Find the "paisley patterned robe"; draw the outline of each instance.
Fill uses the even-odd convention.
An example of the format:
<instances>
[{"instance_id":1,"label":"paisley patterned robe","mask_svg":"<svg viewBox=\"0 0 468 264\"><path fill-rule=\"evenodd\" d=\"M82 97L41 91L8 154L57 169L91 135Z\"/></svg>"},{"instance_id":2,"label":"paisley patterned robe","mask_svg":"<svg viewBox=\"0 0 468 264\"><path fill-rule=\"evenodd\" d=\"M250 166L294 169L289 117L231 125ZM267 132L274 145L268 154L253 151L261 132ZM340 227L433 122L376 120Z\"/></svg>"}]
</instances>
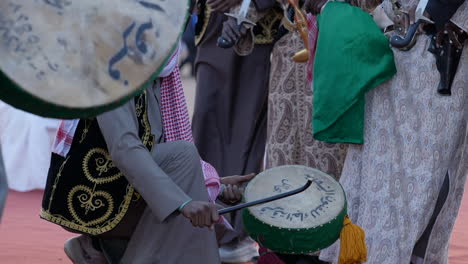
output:
<instances>
[{"instance_id":1,"label":"paisley patterned robe","mask_svg":"<svg viewBox=\"0 0 468 264\"><path fill-rule=\"evenodd\" d=\"M368 249L368 263L383 264L405 264L410 263L414 247L424 232L433 214L439 194L447 175L449 180L447 197L438 215L426 241L427 247L420 262L434 264L447 264L449 240L463 195L468 166L468 137L467 133L468 89L468 48L465 46L452 89L452 96L442 96L437 93L439 79L434 56L427 51L430 43L429 36L419 35L417 43L411 50L406 52L394 50L398 73L392 80L381 85L368 93L366 99L365 128L365 143L361 146L356 145L350 146L341 177L341 182L347 194L349 214L352 220L365 229ZM465 1L453 18L454 22L468 31L468 2ZM328 261L336 261L339 246L335 245L321 254L321 259ZM401 0L403 10L408 10L418 4L417 0ZM392 18L391 2L386 0L384 7L388 16Z\"/></svg>"},{"instance_id":2,"label":"paisley patterned robe","mask_svg":"<svg viewBox=\"0 0 468 264\"><path fill-rule=\"evenodd\" d=\"M291 57L305 46L297 33L289 33L283 37L276 43L272 53L272 64L271 68L268 107L268 116L266 158L266 168L270 168L283 165L299 164L319 169L337 178L340 176L346 154L347 144L331 144L314 140L312 136L312 89L307 80L307 64L294 62Z\"/></svg>"}]
</instances>

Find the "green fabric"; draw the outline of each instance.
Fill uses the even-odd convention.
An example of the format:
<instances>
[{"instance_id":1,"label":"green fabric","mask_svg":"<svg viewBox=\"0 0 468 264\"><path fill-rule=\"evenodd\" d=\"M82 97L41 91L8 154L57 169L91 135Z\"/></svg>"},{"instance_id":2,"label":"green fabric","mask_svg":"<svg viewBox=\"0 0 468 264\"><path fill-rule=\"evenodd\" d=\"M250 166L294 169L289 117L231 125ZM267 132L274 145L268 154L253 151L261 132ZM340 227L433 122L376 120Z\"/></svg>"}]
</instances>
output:
<instances>
[{"instance_id":1,"label":"green fabric","mask_svg":"<svg viewBox=\"0 0 468 264\"><path fill-rule=\"evenodd\" d=\"M356 7L340 2L329 2L317 18L319 31L314 67L313 125L314 139L332 143L336 142L363 144L365 93L393 76L396 72L393 54L388 41L369 14Z\"/></svg>"},{"instance_id":2,"label":"green fabric","mask_svg":"<svg viewBox=\"0 0 468 264\"><path fill-rule=\"evenodd\" d=\"M263 246L277 253L290 254L304 254L316 252L330 246L339 239L340 233L343 227L344 219L347 213L347 203L346 200L344 208L336 218L320 227L308 229L301 229L293 228L289 229L272 226L263 222L250 213L249 209L244 209L243 214L243 218L244 226L250 236Z\"/></svg>"}]
</instances>

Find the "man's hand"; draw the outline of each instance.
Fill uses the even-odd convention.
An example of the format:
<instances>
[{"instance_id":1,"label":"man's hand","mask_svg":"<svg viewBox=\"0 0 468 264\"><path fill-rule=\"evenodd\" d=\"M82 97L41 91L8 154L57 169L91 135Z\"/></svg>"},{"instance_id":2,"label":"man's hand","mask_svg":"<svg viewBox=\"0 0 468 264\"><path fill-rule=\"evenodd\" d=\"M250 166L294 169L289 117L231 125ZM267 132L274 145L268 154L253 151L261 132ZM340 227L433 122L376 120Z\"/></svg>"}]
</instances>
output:
<instances>
[{"instance_id":1,"label":"man's hand","mask_svg":"<svg viewBox=\"0 0 468 264\"><path fill-rule=\"evenodd\" d=\"M237 176L229 176L221 178L220 179L221 184L230 185L237 185L239 186L246 182L248 182L253 179L256 175L255 173L251 173L251 174L241 176L235 175Z\"/></svg>"},{"instance_id":2,"label":"man's hand","mask_svg":"<svg viewBox=\"0 0 468 264\"><path fill-rule=\"evenodd\" d=\"M221 195L221 200L227 203L233 204L238 202L242 199L243 191L244 191L243 187L244 183L246 183L252 179L257 175L253 173L252 174L241 176L230 176L221 178L220 181L225 187Z\"/></svg>"},{"instance_id":3,"label":"man's hand","mask_svg":"<svg viewBox=\"0 0 468 264\"><path fill-rule=\"evenodd\" d=\"M223 13L227 12L232 8L241 3L241 0L208 0L207 3L211 8L214 12L218 12Z\"/></svg>"},{"instance_id":4,"label":"man's hand","mask_svg":"<svg viewBox=\"0 0 468 264\"><path fill-rule=\"evenodd\" d=\"M199 201L192 201L184 206L180 213L190 220L193 226L198 227L208 227L213 230L214 224L218 222L220 217L219 218L218 210L222 208L221 206L212 203Z\"/></svg>"},{"instance_id":5,"label":"man's hand","mask_svg":"<svg viewBox=\"0 0 468 264\"><path fill-rule=\"evenodd\" d=\"M241 25L241 27L238 26L237 23L236 19L232 18L233 17L228 17L228 18L223 24L222 35L225 39L231 43L237 43L238 39L247 32L247 28L246 27Z\"/></svg>"}]
</instances>

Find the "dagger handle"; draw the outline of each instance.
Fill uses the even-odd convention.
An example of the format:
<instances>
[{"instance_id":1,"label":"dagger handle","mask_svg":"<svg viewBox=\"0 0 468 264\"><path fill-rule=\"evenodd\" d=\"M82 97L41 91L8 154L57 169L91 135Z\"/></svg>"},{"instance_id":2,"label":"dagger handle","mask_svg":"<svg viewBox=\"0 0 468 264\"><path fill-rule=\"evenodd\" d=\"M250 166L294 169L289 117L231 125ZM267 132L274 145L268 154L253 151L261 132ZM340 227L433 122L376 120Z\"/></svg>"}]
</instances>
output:
<instances>
[{"instance_id":1,"label":"dagger handle","mask_svg":"<svg viewBox=\"0 0 468 264\"><path fill-rule=\"evenodd\" d=\"M220 36L217 41L217 46L224 49L232 48L237 42L238 40L232 42L228 40L223 36ZM241 23L238 27L239 32L240 32L242 28L242 24Z\"/></svg>"},{"instance_id":2,"label":"dagger handle","mask_svg":"<svg viewBox=\"0 0 468 264\"><path fill-rule=\"evenodd\" d=\"M234 206L218 210L219 215L221 215L239 210L245 208L253 206L270 202L280 199L281 199L300 193L304 191L311 186L312 182L311 180L308 180L306 184L303 186L297 189L284 193L276 195L266 198L246 203L241 204Z\"/></svg>"},{"instance_id":3,"label":"dagger handle","mask_svg":"<svg viewBox=\"0 0 468 264\"><path fill-rule=\"evenodd\" d=\"M217 41L217 46L224 49L232 48L235 44L235 42L232 42L228 40L222 36L220 36Z\"/></svg>"},{"instance_id":4,"label":"dagger handle","mask_svg":"<svg viewBox=\"0 0 468 264\"><path fill-rule=\"evenodd\" d=\"M408 47L413 41L417 30L422 21L420 18L418 21L410 26L405 37L403 38L400 36L393 36L390 40L390 44L394 47L399 49L403 49Z\"/></svg>"}]
</instances>

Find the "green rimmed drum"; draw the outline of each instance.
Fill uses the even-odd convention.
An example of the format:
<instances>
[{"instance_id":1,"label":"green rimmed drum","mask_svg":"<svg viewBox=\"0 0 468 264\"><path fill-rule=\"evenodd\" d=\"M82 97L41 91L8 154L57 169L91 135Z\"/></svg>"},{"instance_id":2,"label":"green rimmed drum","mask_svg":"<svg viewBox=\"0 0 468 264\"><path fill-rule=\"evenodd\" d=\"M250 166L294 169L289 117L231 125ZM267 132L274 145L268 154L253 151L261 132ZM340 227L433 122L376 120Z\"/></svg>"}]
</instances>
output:
<instances>
[{"instance_id":1,"label":"green rimmed drum","mask_svg":"<svg viewBox=\"0 0 468 264\"><path fill-rule=\"evenodd\" d=\"M189 0L34 0L1 0L0 5L0 99L18 108L43 116L59 118L82 118L96 115L121 105L139 93L160 71L178 43L179 36L183 30L188 12Z\"/></svg>"},{"instance_id":2,"label":"green rimmed drum","mask_svg":"<svg viewBox=\"0 0 468 264\"><path fill-rule=\"evenodd\" d=\"M244 195L245 203L296 189L304 185L310 179L313 184L303 192L284 199L245 209L243 215L245 228L252 237L264 246L275 252L289 254L303 254L315 252L328 247L338 239L343 226L344 219L347 213L347 204L343 188L333 177L315 169L303 166L293 165L278 167L264 171L255 177L246 187Z\"/></svg>"}]
</instances>

